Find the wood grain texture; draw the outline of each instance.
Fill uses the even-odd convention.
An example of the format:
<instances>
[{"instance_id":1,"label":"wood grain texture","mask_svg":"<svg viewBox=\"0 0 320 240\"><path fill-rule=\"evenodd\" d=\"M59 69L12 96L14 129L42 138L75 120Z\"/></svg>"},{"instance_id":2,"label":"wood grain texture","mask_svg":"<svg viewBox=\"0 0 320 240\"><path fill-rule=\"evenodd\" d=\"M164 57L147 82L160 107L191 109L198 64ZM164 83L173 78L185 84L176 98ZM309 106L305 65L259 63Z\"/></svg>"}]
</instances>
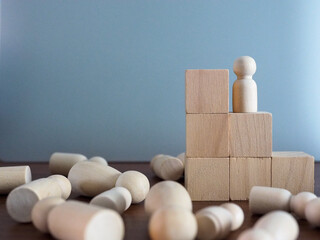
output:
<instances>
[{"instance_id":1,"label":"wood grain texture","mask_svg":"<svg viewBox=\"0 0 320 240\"><path fill-rule=\"evenodd\" d=\"M193 201L214 201L229 200L229 158L187 158L186 164L185 175L185 186L189 193Z\"/></svg>"},{"instance_id":2,"label":"wood grain texture","mask_svg":"<svg viewBox=\"0 0 320 240\"><path fill-rule=\"evenodd\" d=\"M234 72L237 76L237 80L233 83L232 92L232 102L233 112L238 113L253 112L257 112L257 104L258 100L257 93L257 86L255 82L252 78L253 75L256 71L256 62L252 57L248 56L244 56L237 58L234 62L233 68Z\"/></svg>"},{"instance_id":3,"label":"wood grain texture","mask_svg":"<svg viewBox=\"0 0 320 240\"><path fill-rule=\"evenodd\" d=\"M230 158L230 200L247 200L249 197L250 191L253 186L271 186L271 158Z\"/></svg>"},{"instance_id":4,"label":"wood grain texture","mask_svg":"<svg viewBox=\"0 0 320 240\"><path fill-rule=\"evenodd\" d=\"M185 82L186 86L185 93L186 91L186 113L228 113L229 109L229 69L218 69L206 70L202 69L200 70L186 70Z\"/></svg>"},{"instance_id":5,"label":"wood grain texture","mask_svg":"<svg viewBox=\"0 0 320 240\"><path fill-rule=\"evenodd\" d=\"M29 166L15 166L11 167L0 167L0 194L8 194L10 191L19 186L30 182L32 179L32 174Z\"/></svg>"},{"instance_id":6,"label":"wood grain texture","mask_svg":"<svg viewBox=\"0 0 320 240\"><path fill-rule=\"evenodd\" d=\"M84 203L80 201L70 200L58 205L51 210L48 215L48 219L47 219L49 231L54 238L62 240L91 240L105 239L122 240L124 237L125 228L123 220L120 214L119 214L113 210L101 208L97 206Z\"/></svg>"},{"instance_id":7,"label":"wood grain texture","mask_svg":"<svg viewBox=\"0 0 320 240\"><path fill-rule=\"evenodd\" d=\"M186 114L186 156L192 158L208 158L225 157L229 157L229 140L228 133L229 129L228 124L228 114Z\"/></svg>"},{"instance_id":8,"label":"wood grain texture","mask_svg":"<svg viewBox=\"0 0 320 240\"><path fill-rule=\"evenodd\" d=\"M229 113L230 139L229 138L230 145L230 157L271 157L272 153L272 114L264 112L260 112L256 113Z\"/></svg>"},{"instance_id":9,"label":"wood grain texture","mask_svg":"<svg viewBox=\"0 0 320 240\"><path fill-rule=\"evenodd\" d=\"M72 191L84 196L88 196L93 197L97 195L114 187L117 180L122 173L106 164L96 163L98 162L83 161L76 164L70 169L69 173L68 178L72 185Z\"/></svg>"},{"instance_id":10,"label":"wood grain texture","mask_svg":"<svg viewBox=\"0 0 320 240\"><path fill-rule=\"evenodd\" d=\"M0 195L0 239L11 240L16 240L20 239L29 240L51 240L55 239L48 234L44 234L36 230L32 224L19 224L10 218L5 207L6 195ZM132 205L122 216L125 222L125 240L146 240L150 239L148 235L148 224L149 218L144 209L144 204L142 203L136 205ZM149 179L152 186L162 180L157 178L150 168L149 163L133 162L119 162L117 163L110 163L111 166L122 172L129 170L137 170L143 172ZM248 201L235 201L243 210L245 215L245 219L241 228L229 234L226 240L232 240L237 239L240 233L246 229L252 227L259 218L259 215L252 215L249 211ZM300 231L298 240L319 240L319 231L311 227L307 221L303 220L298 220ZM22 163L29 166L30 164L34 179L41 178L49 176L48 163ZM209 206L218 206L224 202L199 201L197 202L193 202L193 212L197 212L199 210ZM320 196L320 164L316 162L315 170L315 193ZM70 198L85 202L89 202L90 198L77 196L73 193ZM0 163L0 166L12 166L23 165L21 163Z\"/></svg>"},{"instance_id":11,"label":"wood grain texture","mask_svg":"<svg viewBox=\"0 0 320 240\"><path fill-rule=\"evenodd\" d=\"M308 154L301 152L272 152L272 186L275 187L284 188L288 190L293 194L296 194L303 191L314 192L314 157Z\"/></svg>"}]
</instances>

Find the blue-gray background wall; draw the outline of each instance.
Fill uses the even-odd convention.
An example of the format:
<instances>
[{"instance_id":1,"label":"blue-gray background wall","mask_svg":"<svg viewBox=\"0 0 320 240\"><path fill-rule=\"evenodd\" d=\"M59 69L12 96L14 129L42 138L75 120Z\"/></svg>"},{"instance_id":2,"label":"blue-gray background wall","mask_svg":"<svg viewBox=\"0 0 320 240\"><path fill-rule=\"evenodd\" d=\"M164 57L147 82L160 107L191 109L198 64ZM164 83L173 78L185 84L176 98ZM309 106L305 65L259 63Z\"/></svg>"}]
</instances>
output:
<instances>
[{"instance_id":1,"label":"blue-gray background wall","mask_svg":"<svg viewBox=\"0 0 320 240\"><path fill-rule=\"evenodd\" d=\"M320 13L320 1L276 0L255 1L235 0L224 1L146 0L131 1L45 0L1 0L0 126L0 158L9 161L22 161L27 160L46 161L54 151L79 152L88 156L101 155L113 160L147 160L157 153L177 154L185 150L184 70L191 68L230 68L230 89L235 78L232 69L234 59L242 55L249 55L255 58L257 65L257 72L254 77L258 86L259 110L273 112L273 150L298 150L308 152L320 160Z\"/></svg>"}]
</instances>

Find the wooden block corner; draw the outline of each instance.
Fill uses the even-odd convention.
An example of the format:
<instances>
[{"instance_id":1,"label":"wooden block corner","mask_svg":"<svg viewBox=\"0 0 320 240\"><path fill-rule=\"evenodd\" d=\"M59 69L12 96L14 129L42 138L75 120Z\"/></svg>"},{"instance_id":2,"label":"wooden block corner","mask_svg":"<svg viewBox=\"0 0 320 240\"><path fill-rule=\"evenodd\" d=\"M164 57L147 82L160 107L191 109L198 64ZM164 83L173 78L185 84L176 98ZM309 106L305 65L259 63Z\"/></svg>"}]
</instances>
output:
<instances>
[{"instance_id":1,"label":"wooden block corner","mask_svg":"<svg viewBox=\"0 0 320 240\"><path fill-rule=\"evenodd\" d=\"M228 114L186 114L186 156L190 158L210 158L229 157L229 125Z\"/></svg>"},{"instance_id":2,"label":"wooden block corner","mask_svg":"<svg viewBox=\"0 0 320 240\"><path fill-rule=\"evenodd\" d=\"M186 158L185 181L185 186L191 197L192 201L229 201L229 158Z\"/></svg>"},{"instance_id":3,"label":"wooden block corner","mask_svg":"<svg viewBox=\"0 0 320 240\"><path fill-rule=\"evenodd\" d=\"M314 192L314 157L306 153L302 152L286 151L288 152L272 152L272 187L284 188L288 190L293 194L305 191L310 192Z\"/></svg>"},{"instance_id":4,"label":"wooden block corner","mask_svg":"<svg viewBox=\"0 0 320 240\"><path fill-rule=\"evenodd\" d=\"M272 114L267 112L258 112L256 113L229 113L229 127L230 157L255 157L253 158L262 157L272 157Z\"/></svg>"},{"instance_id":5,"label":"wooden block corner","mask_svg":"<svg viewBox=\"0 0 320 240\"><path fill-rule=\"evenodd\" d=\"M271 186L271 158L230 158L230 200L248 200L251 189L254 186Z\"/></svg>"}]
</instances>

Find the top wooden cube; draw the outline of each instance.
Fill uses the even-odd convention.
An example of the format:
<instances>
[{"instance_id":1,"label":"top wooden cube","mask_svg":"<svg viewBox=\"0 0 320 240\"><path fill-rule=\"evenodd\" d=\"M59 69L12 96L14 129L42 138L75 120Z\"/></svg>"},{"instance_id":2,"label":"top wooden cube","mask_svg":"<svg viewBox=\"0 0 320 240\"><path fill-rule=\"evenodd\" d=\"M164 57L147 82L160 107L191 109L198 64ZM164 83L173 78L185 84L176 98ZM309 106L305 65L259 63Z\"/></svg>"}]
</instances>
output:
<instances>
[{"instance_id":1,"label":"top wooden cube","mask_svg":"<svg viewBox=\"0 0 320 240\"><path fill-rule=\"evenodd\" d=\"M185 85L186 83L186 113L229 113L229 69L210 69L206 70L200 69L202 70L186 70Z\"/></svg>"}]
</instances>

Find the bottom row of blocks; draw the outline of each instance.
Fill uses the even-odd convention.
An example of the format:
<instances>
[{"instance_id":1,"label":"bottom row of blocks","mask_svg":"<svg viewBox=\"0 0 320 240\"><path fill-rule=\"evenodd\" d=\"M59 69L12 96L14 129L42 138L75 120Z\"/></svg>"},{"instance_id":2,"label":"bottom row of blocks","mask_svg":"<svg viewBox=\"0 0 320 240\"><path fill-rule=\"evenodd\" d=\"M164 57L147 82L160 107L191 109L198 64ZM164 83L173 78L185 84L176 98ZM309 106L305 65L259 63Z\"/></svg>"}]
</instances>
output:
<instances>
[{"instance_id":1,"label":"bottom row of blocks","mask_svg":"<svg viewBox=\"0 0 320 240\"><path fill-rule=\"evenodd\" d=\"M185 185L193 201L209 201L238 200L247 200L249 196L250 191L253 186L270 186L288 189L293 195L303 191L314 192L314 158L306 153L300 152L273 152L272 158L187 158L185 173Z\"/></svg>"}]
</instances>

